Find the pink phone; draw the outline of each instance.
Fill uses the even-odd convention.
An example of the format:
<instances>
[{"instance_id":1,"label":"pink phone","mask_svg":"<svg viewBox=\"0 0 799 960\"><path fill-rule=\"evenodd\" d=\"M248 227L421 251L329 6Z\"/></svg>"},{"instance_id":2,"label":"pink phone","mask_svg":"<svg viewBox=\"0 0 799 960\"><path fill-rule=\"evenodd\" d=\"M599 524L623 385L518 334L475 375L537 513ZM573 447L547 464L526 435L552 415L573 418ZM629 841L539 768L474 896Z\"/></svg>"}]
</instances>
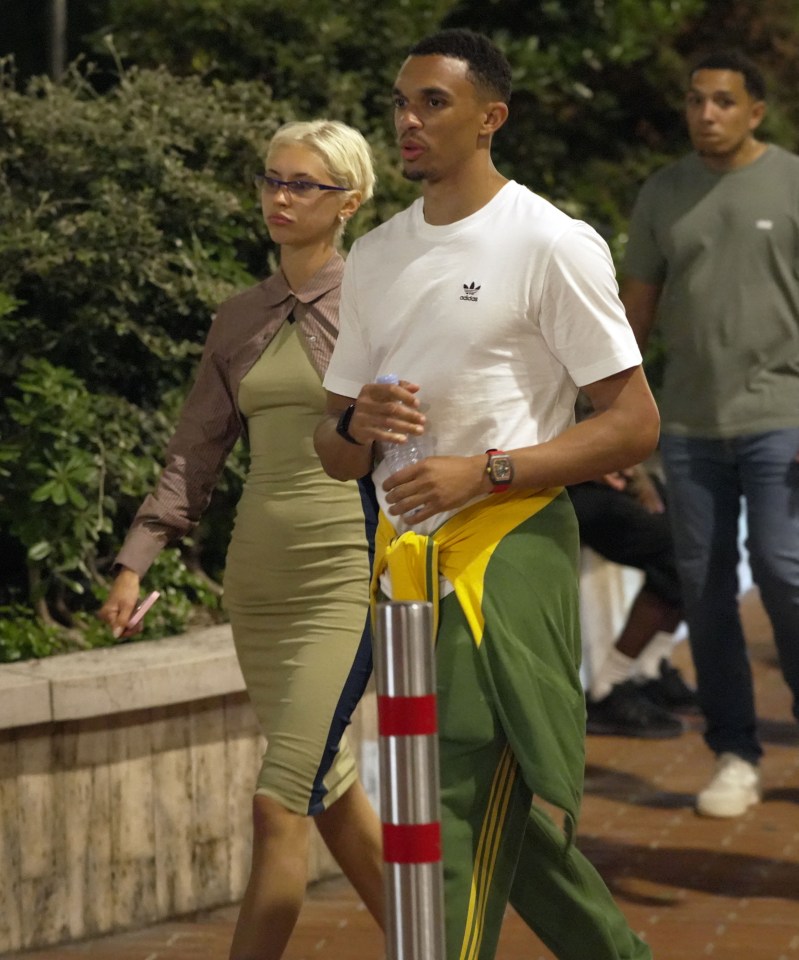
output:
<instances>
[{"instance_id":1,"label":"pink phone","mask_svg":"<svg viewBox=\"0 0 799 960\"><path fill-rule=\"evenodd\" d=\"M142 602L138 604L126 626L127 631L138 624L160 596L160 592L156 590L151 592Z\"/></svg>"}]
</instances>

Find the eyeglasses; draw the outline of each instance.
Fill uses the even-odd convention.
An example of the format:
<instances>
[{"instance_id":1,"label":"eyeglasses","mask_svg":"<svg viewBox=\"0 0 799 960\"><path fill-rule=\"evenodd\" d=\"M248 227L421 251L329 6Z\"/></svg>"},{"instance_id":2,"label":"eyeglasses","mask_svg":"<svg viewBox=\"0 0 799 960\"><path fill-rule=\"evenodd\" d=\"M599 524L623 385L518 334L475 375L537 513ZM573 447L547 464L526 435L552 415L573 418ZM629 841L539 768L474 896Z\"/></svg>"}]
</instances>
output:
<instances>
[{"instance_id":1,"label":"eyeglasses","mask_svg":"<svg viewBox=\"0 0 799 960\"><path fill-rule=\"evenodd\" d=\"M255 174L254 179L255 185L260 189L272 194L277 193L280 189L284 189L294 196L308 196L316 190L323 191L350 191L350 187L329 185L303 180L296 180L286 181L263 174Z\"/></svg>"}]
</instances>

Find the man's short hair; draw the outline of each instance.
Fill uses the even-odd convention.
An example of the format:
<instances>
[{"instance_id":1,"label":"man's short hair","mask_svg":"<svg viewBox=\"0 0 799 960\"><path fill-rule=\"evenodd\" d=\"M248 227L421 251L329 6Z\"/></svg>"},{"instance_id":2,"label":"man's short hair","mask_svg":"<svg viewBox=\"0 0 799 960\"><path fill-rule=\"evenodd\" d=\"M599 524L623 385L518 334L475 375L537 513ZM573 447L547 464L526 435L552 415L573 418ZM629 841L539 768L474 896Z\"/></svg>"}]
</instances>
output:
<instances>
[{"instance_id":1,"label":"man's short hair","mask_svg":"<svg viewBox=\"0 0 799 960\"><path fill-rule=\"evenodd\" d=\"M510 101L512 85L511 67L504 55L495 44L484 35L465 29L446 29L429 36L416 43L409 51L409 56L441 55L464 61L468 66L468 76L472 83L485 89L490 96L506 103Z\"/></svg>"},{"instance_id":2,"label":"man's short hair","mask_svg":"<svg viewBox=\"0 0 799 960\"><path fill-rule=\"evenodd\" d=\"M727 70L743 74L745 89L756 100L766 100L766 86L764 78L758 67L744 54L735 50L726 50L712 53L704 57L692 67L689 76L691 79L698 70Z\"/></svg>"}]
</instances>

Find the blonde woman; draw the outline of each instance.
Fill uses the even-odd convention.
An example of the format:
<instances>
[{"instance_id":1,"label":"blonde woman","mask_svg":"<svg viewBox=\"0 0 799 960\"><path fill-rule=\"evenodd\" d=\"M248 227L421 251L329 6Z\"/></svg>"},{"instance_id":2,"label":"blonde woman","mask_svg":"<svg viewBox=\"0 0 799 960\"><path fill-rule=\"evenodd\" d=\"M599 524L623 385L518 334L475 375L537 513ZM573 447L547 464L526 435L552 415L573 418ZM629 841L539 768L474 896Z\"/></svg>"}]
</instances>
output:
<instances>
[{"instance_id":1,"label":"blonde woman","mask_svg":"<svg viewBox=\"0 0 799 960\"><path fill-rule=\"evenodd\" d=\"M140 508L117 559L119 572L99 616L121 635L139 596L140 579L160 550L190 532L202 515L231 448L242 434L249 444L250 465L227 556L224 595L244 678L267 743L253 804L254 841L252 867L231 949L231 960L276 960L281 957L296 922L306 888L310 819L375 918L382 925L380 824L365 795L343 732L371 669L369 638L361 632L367 613L368 556L359 486L328 479L313 449L313 432L326 404L321 382L338 330L339 288L344 265L337 246L347 222L372 194L375 181L370 148L358 131L336 121L286 123L272 138L258 182L264 219L271 238L280 247L280 268L271 277L222 304L211 327L196 379L166 453L166 466L156 488Z\"/></svg>"}]
</instances>

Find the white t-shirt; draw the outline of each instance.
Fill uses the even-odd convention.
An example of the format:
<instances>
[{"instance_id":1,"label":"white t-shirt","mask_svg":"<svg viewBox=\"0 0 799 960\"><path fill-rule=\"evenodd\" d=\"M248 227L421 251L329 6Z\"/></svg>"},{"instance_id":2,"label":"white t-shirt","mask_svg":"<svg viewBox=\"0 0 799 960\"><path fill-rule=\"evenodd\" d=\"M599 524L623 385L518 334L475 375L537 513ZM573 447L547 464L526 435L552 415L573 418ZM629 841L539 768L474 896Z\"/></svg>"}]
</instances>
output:
<instances>
[{"instance_id":1,"label":"white t-shirt","mask_svg":"<svg viewBox=\"0 0 799 960\"><path fill-rule=\"evenodd\" d=\"M511 449L537 444L561 434L572 422L577 388L639 364L642 359L622 307L608 246L591 227L570 217L523 186L511 181L485 206L465 219L441 227L425 223L422 198L355 243L347 259L342 287L339 337L323 384L331 392L355 398L363 384L389 372L420 385L419 400L438 455L476 455L490 448ZM382 485L387 467L378 463L374 477L381 508L386 508ZM439 526L449 514L440 514L413 528L426 534Z\"/></svg>"}]
</instances>

